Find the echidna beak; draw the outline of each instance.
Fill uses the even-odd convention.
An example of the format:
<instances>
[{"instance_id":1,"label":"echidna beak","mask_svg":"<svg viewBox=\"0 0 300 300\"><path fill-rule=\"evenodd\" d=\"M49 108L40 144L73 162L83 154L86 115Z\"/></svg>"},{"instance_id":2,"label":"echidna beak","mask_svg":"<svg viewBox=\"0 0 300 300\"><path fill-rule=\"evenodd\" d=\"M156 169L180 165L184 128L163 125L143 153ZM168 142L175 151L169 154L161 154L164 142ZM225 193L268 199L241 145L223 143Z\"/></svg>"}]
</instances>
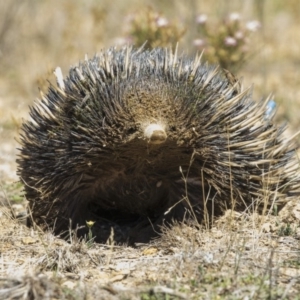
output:
<instances>
[{"instance_id":1,"label":"echidna beak","mask_svg":"<svg viewBox=\"0 0 300 300\"><path fill-rule=\"evenodd\" d=\"M144 134L150 144L155 144L157 145L165 142L167 138L167 136L165 130L163 126L158 124L149 124L145 129Z\"/></svg>"}]
</instances>

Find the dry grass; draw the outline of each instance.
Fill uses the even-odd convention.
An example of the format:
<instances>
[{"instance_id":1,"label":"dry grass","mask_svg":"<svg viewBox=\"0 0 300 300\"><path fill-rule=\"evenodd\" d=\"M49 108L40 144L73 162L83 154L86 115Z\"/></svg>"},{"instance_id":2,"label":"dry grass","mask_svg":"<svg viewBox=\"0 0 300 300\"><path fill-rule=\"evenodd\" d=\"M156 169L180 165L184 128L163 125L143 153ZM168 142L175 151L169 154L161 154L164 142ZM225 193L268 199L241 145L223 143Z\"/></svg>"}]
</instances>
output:
<instances>
[{"instance_id":1,"label":"dry grass","mask_svg":"<svg viewBox=\"0 0 300 300\"><path fill-rule=\"evenodd\" d=\"M111 245L89 244L74 238L70 244L55 237L50 233L44 233L26 227L10 217L7 209L1 209L0 227L1 233L0 298L31 299L100 299L219 299L219 297L233 299L244 299L248 296L252 299L297 299L300 284L299 245L300 231L297 227L300 209L299 205L286 215L295 217L290 223L293 228L289 234L280 235L280 226L284 226L284 212L278 217L263 217L255 214L251 216L228 211L210 231L197 228L192 224L186 225L176 225L170 230L164 230L163 236L149 244L139 245L135 248Z\"/></svg>"},{"instance_id":2,"label":"dry grass","mask_svg":"<svg viewBox=\"0 0 300 300\"><path fill-rule=\"evenodd\" d=\"M290 124L288 135L294 133L300 128L299 110L300 106L300 83L299 58L300 48L299 19L300 7L297 0L235 1L217 0L212 6L210 1L174 1L171 6L168 1L100 1L93 0L39 1L27 0L21 1L1 1L0 44L0 200L6 207L0 208L0 299L205 299L299 299L300 281L300 211L299 202L290 204L277 216L246 215L228 211L210 230L199 228L194 224L174 226L171 230L165 230L163 236L152 243L131 248L112 244L101 245L75 239L68 243L48 233L41 232L37 229L29 229L12 216L22 216L22 212L15 211L25 206L15 174L16 141L22 117L27 117L27 107L38 95L38 87L44 90L48 79L52 80L52 70L59 64L65 73L70 65L83 58L86 52L90 57L101 48L114 45L128 34L128 16L139 11L147 3L170 19L183 24L188 29L179 47L189 53L194 53L192 42L197 33L193 25L197 14L205 13L212 18L219 18L235 10L247 19L259 19L264 26L254 45L256 53L238 75L244 77L244 85L255 84L254 95L259 98L273 92L278 106L278 120L287 120ZM8 203L13 207L7 208Z\"/></svg>"}]
</instances>

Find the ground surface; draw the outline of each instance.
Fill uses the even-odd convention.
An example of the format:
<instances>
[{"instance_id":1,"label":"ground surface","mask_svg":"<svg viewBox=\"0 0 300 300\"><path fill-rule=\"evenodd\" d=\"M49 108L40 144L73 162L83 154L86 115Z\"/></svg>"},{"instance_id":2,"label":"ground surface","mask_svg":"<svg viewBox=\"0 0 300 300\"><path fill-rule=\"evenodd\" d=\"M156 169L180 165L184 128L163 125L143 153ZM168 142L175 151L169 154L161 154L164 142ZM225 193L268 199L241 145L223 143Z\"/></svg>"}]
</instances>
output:
<instances>
[{"instance_id":1,"label":"ground surface","mask_svg":"<svg viewBox=\"0 0 300 300\"><path fill-rule=\"evenodd\" d=\"M229 211L216 224L211 230L197 229L192 226L177 226L165 232L163 236L150 244L139 244L136 248L117 246L112 243L105 245L94 244L88 241L78 241L75 237L70 244L49 233L45 234L37 230L29 229L12 218L8 209L1 209L0 216L1 248L0 291L0 299L73 299L248 299L299 299L300 279L300 256L299 252L300 230L298 225L300 218L300 205L293 205L280 213L279 217L262 217L257 215L247 216Z\"/></svg>"},{"instance_id":2,"label":"ground surface","mask_svg":"<svg viewBox=\"0 0 300 300\"><path fill-rule=\"evenodd\" d=\"M63 6L53 14L47 13L55 7L60 7L60 1L54 0L37 5L32 1L27 1L15 11L16 20L5 19L9 27L0 24L1 54L0 97L0 299L300 299L300 207L299 200L289 204L278 216L245 215L229 211L209 230L192 225L176 226L152 243L139 245L135 248L114 245L111 239L104 246L87 240L78 241L75 237L70 244L48 233L43 233L37 228L27 228L22 219L26 205L16 173L16 162L19 129L22 118L27 118L28 107L38 95L37 85L43 85L37 78L43 78L49 69L59 64L67 70L67 66L74 63L87 52L92 54L102 47L112 45L117 37L118 28L114 24L116 17L120 19L136 9L136 1L129 1L128 9L121 4L116 8L106 1L107 12L93 10L94 23L98 20L98 30L93 31L87 42L83 44L82 39L92 26L88 13L90 7L95 8L95 1L87 1L83 10L78 1L65 1ZM264 30L258 53L240 73L246 86L254 83L254 94L257 99L273 92L278 106L277 122L286 121L290 124L286 134L293 135L300 127L300 67L300 38L298 14L300 2L290 0L289 6L275 0L262 2L267 6L263 12ZM233 0L230 8L256 17L253 1L242 7ZM204 2L197 8L197 12L213 13L214 9ZM160 10L171 16L174 11L165 4L160 6L154 1ZM186 13L175 0L174 10ZM224 10L227 1L217 1ZM2 7L2 11L16 9L12 6ZM78 19L82 20L87 19L75 30ZM101 30L102 19L106 21L105 30ZM3 32L7 33L4 40Z\"/></svg>"}]
</instances>

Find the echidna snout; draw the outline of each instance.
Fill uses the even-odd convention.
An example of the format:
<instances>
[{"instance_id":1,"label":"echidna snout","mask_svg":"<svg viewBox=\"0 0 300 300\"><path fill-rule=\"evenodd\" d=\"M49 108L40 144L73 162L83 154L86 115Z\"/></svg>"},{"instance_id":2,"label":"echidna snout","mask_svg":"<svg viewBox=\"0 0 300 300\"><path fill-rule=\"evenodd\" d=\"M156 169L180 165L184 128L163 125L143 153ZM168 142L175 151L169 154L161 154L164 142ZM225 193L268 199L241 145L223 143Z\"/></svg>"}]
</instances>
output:
<instances>
[{"instance_id":1,"label":"echidna snout","mask_svg":"<svg viewBox=\"0 0 300 300\"><path fill-rule=\"evenodd\" d=\"M163 126L159 124L151 124L147 126L144 131L144 134L149 143L154 145L155 143L156 145L164 143L166 141L167 137L165 130Z\"/></svg>"}]
</instances>

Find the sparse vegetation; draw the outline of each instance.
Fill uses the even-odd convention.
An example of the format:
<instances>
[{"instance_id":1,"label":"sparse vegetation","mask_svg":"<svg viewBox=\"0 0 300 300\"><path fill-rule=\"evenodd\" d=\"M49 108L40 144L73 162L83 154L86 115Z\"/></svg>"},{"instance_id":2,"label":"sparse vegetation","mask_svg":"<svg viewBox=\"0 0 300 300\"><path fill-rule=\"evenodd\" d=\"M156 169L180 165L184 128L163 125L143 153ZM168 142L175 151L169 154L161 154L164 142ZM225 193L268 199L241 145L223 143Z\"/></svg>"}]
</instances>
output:
<instances>
[{"instance_id":1,"label":"sparse vegetation","mask_svg":"<svg viewBox=\"0 0 300 300\"><path fill-rule=\"evenodd\" d=\"M245 86L255 83L255 97L259 98L273 92L278 106L278 119L290 121L289 134L295 133L300 127L299 113L300 108L299 45L299 2L295 0L285 2L272 0L240 1L217 0L213 7L210 1L173 1L171 6L169 1L101 1L55 0L51 1L9 0L0 2L0 201L2 205L0 209L0 299L181 299L299 299L300 281L300 245L300 205L298 201L278 212L264 216L256 214L242 214L228 211L207 230L198 224L176 225L170 230L165 229L162 237L147 245L139 245L135 248L116 245L110 239L107 246L93 243L92 233L84 240L80 241L73 237L69 243L52 235L50 227L48 234L22 225L14 208L21 206L26 213L25 202L21 193L21 185L15 175L15 160L19 126L22 117L27 116L28 107L38 95L38 87L45 93L49 79L53 84L52 70L59 64L65 73L69 66L84 58L85 53L91 56L102 48L125 43L144 44L143 38L148 40L147 47L172 46L179 40L179 51L191 53L204 48L197 39L206 39L205 43L211 47L205 50L204 57L231 71L237 68ZM227 49L224 43L226 37L235 35L240 30L228 33L230 26L225 21L235 11L244 20L258 20L262 26L249 41L243 40ZM251 32L243 31L245 38Z\"/></svg>"}]
</instances>

